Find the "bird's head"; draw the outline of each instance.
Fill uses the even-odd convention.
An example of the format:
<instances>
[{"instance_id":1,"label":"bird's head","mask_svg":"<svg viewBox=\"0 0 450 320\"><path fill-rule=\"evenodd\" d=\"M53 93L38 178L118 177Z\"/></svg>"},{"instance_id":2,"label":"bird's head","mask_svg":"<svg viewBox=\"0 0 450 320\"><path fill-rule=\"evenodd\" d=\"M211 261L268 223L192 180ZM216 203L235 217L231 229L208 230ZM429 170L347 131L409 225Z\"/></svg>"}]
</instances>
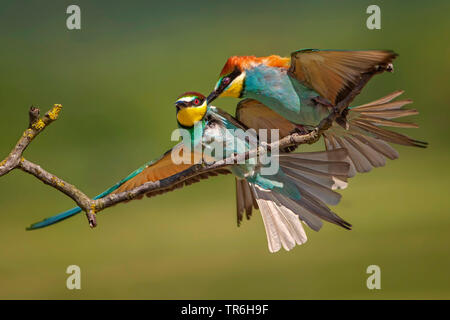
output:
<instances>
[{"instance_id":1,"label":"bird's head","mask_svg":"<svg viewBox=\"0 0 450 320\"><path fill-rule=\"evenodd\" d=\"M175 103L177 120L179 126L186 128L190 128L203 119L207 111L207 100L205 96L197 92L186 92L178 97Z\"/></svg>"},{"instance_id":2,"label":"bird's head","mask_svg":"<svg viewBox=\"0 0 450 320\"><path fill-rule=\"evenodd\" d=\"M284 58L277 55L272 55L266 57L244 56L234 56L229 58L226 63L221 72L220 77L216 84L215 88L207 98L208 104L218 97L226 96L240 98L245 95L245 82L247 74L247 71L257 66L262 64L268 67L282 68L287 69L290 65L290 58Z\"/></svg>"},{"instance_id":3,"label":"bird's head","mask_svg":"<svg viewBox=\"0 0 450 320\"><path fill-rule=\"evenodd\" d=\"M208 104L218 97L223 97L225 96L238 98L242 96L244 89L244 85L246 73L243 59L248 57L230 57L227 61L220 74L219 80L217 82L214 89L211 93L207 98Z\"/></svg>"}]
</instances>

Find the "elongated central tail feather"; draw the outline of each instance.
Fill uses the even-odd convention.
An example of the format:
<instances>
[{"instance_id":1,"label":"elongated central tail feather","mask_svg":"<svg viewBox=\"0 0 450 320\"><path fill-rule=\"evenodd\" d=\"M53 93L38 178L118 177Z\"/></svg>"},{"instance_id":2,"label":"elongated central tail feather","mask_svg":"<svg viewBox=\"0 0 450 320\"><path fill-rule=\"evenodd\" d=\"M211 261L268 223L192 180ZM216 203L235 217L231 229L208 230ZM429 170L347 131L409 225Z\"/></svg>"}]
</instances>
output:
<instances>
[{"instance_id":1,"label":"elongated central tail feather","mask_svg":"<svg viewBox=\"0 0 450 320\"><path fill-rule=\"evenodd\" d=\"M399 157L398 152L392 147L388 143L425 148L428 143L413 139L405 135L390 130L382 127L413 128L418 128L417 124L406 122L400 122L392 120L406 116L418 114L417 110L401 108L405 105L412 103L412 100L406 100L392 101L397 97L401 95L404 91L397 91L382 98L367 104L350 108L347 117L347 131L335 123L328 131L324 133L324 138L326 149L331 150L338 148L344 148L348 150L351 165L350 172L350 176L354 175L358 172L368 172L374 167L379 167L384 166L386 162L386 158L393 160Z\"/></svg>"},{"instance_id":2,"label":"elongated central tail feather","mask_svg":"<svg viewBox=\"0 0 450 320\"><path fill-rule=\"evenodd\" d=\"M26 230L33 230L43 228L54 224L60 222L77 214L83 210L79 207L75 207L51 217L45 219L39 222L33 224L29 226ZM102 198L108 195L116 190L123 184L144 170L151 163L148 163L133 172L123 179L107 190L100 194L95 197L94 200Z\"/></svg>"}]
</instances>

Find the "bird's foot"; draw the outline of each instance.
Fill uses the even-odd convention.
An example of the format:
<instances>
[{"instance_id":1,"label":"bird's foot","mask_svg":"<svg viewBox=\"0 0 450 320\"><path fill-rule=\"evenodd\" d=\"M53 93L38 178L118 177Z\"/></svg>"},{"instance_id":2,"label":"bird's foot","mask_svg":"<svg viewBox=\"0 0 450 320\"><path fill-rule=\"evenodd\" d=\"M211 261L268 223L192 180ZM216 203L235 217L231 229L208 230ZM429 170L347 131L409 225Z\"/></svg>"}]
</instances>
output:
<instances>
[{"instance_id":1,"label":"bird's foot","mask_svg":"<svg viewBox=\"0 0 450 320\"><path fill-rule=\"evenodd\" d=\"M346 108L345 109L341 111L336 107L333 108L335 115L336 113L335 122L347 131L349 129L349 125L347 121L347 117L349 110L350 109Z\"/></svg>"},{"instance_id":2,"label":"bird's foot","mask_svg":"<svg viewBox=\"0 0 450 320\"><path fill-rule=\"evenodd\" d=\"M304 127L300 125L296 125L294 129L292 130L291 131L289 134L293 134L296 133L300 135L304 135L309 133L307 129Z\"/></svg>"},{"instance_id":3,"label":"bird's foot","mask_svg":"<svg viewBox=\"0 0 450 320\"><path fill-rule=\"evenodd\" d=\"M318 126L318 130L321 132L328 130L332 126L333 122L328 116L327 118L325 118L320 122Z\"/></svg>"}]
</instances>

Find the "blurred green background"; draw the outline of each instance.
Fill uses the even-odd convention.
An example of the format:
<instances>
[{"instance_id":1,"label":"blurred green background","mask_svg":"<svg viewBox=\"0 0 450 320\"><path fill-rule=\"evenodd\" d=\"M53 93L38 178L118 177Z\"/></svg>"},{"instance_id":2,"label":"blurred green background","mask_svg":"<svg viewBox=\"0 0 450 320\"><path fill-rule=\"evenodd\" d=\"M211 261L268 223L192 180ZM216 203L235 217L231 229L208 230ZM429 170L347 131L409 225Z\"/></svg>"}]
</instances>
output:
<instances>
[{"instance_id":1,"label":"blurred green background","mask_svg":"<svg viewBox=\"0 0 450 320\"><path fill-rule=\"evenodd\" d=\"M55 103L63 103L61 118L33 142L25 156L92 195L99 193L148 160L158 156L171 147L170 134L176 126L173 101L183 91L196 90L206 94L211 90L227 57L231 55L288 55L291 51L302 48L362 49L366 48L393 49L400 54L395 65L395 73L376 76L355 102L367 102L398 89L406 90L404 97L413 99L421 114L415 118L421 128L409 131L412 136L431 143L426 150L399 147L401 158L380 169L353 178L336 212L355 225L352 232L328 224L318 233L308 229L309 242L289 252L268 253L263 225L259 213L239 228L235 224L234 179L230 176L219 177L158 197L116 206L98 216L99 227L91 231L83 214L47 229L25 232L25 226L74 205L70 199L23 172L15 171L0 179L0 298L124 299L335 299L450 298L450 287L449 136L449 5L448 1L261 1L165 1L158 3L135 1L116 3L105 1L2 1L0 5L0 158L7 155L28 123L28 107L33 104L45 111ZM66 29L66 7L74 2L81 7L82 30L70 31ZM80 265L82 274L82 290L66 290L66 267L72 264ZM382 30L368 30L366 9L371 3L381 6ZM381 266L381 290L368 290L366 268L373 264ZM233 113L237 99L219 99L215 104Z\"/></svg>"}]
</instances>

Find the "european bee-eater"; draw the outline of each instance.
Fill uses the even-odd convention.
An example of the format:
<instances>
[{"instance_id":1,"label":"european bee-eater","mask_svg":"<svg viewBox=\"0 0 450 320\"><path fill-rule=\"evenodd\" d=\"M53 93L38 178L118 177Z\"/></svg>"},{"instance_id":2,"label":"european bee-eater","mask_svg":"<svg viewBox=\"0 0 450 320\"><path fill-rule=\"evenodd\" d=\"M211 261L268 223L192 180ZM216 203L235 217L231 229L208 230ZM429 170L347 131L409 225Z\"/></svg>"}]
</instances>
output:
<instances>
[{"instance_id":1,"label":"european bee-eater","mask_svg":"<svg viewBox=\"0 0 450 320\"><path fill-rule=\"evenodd\" d=\"M236 177L236 190L238 223L242 220L244 209L248 218L253 207L260 209L266 231L270 251L274 252L283 247L287 250L306 241L306 235L301 225L300 220L315 230L319 230L322 225L321 219L331 222L348 229L352 226L340 218L326 206L335 205L340 201L340 195L331 189L346 182L350 165L346 161L348 155L344 148L328 152L298 153L294 154L282 153L278 156L279 168L276 173L268 175L263 174L260 164L247 162L243 164L234 164L229 168ZM223 110L207 104L207 99L199 93L191 92L182 95L176 102L177 120L180 128L189 129L194 135L196 126L202 128L202 145L207 149L216 142L221 142L224 150L213 160L222 160L224 154L238 154L254 148L244 137L235 134L237 129L245 130L252 127L240 118L234 118ZM204 111L204 117L200 119Z\"/></svg>"},{"instance_id":2,"label":"european bee-eater","mask_svg":"<svg viewBox=\"0 0 450 320\"><path fill-rule=\"evenodd\" d=\"M273 55L266 57L244 56L234 56L228 59L212 92L208 97L208 104L218 97L228 96L238 98L249 98L257 101L248 112L248 118L255 117L260 121L279 121L279 129L284 128L280 125L302 131L311 129L324 119L339 102L345 102L347 106L371 77L380 72L393 70L392 61L397 56L394 52L383 50L349 51L305 49L292 53L290 58ZM327 150L342 146L347 149L352 163L352 171L365 172L384 164L384 158L397 158L398 154L385 142L390 142L410 146L425 147L427 143L412 139L404 135L381 128L378 126L409 127L416 127L416 125L396 122L390 119L416 114L417 110L403 110L401 106L413 102L409 100L389 102L403 92L398 91L375 102L356 108L348 108L336 121L339 125L334 124L324 135ZM267 108L275 111L269 114Z\"/></svg>"},{"instance_id":3,"label":"european bee-eater","mask_svg":"<svg viewBox=\"0 0 450 320\"><path fill-rule=\"evenodd\" d=\"M171 189L197 182L201 179L220 174L234 173L236 179L237 219L239 225L245 213L249 219L253 208L259 208L263 219L270 252L276 252L282 247L289 250L307 240L301 221L316 231L320 229L324 220L350 230L351 225L332 212L327 205L335 205L340 201L341 195L332 190L339 186L345 186L349 170L348 155L346 149L338 149L330 151L303 153L280 153L278 157L279 167L273 174L265 175L261 169L265 166L248 160L241 164L232 164L228 167L214 170L186 180ZM194 164L196 146L200 143L203 149L214 148L219 141L223 152L210 154L211 160L222 160L226 154L235 154L250 150L252 146L245 136L236 135L234 130L238 129L245 130L250 127L250 123L246 123L244 119L234 118L222 110L207 104L207 99L199 93L189 92L180 96L176 102L176 116L179 127L188 130L190 134L189 149L182 141L159 159L146 164L97 197L101 198L111 193L117 193L132 189L150 181L157 181L185 170ZM75 208L32 225L30 229L41 228L56 223L81 211L79 208ZM191 163L176 164L172 158L173 152L182 156L185 151L190 152ZM170 190L163 190L159 194ZM147 196L156 195L152 193Z\"/></svg>"}]
</instances>

